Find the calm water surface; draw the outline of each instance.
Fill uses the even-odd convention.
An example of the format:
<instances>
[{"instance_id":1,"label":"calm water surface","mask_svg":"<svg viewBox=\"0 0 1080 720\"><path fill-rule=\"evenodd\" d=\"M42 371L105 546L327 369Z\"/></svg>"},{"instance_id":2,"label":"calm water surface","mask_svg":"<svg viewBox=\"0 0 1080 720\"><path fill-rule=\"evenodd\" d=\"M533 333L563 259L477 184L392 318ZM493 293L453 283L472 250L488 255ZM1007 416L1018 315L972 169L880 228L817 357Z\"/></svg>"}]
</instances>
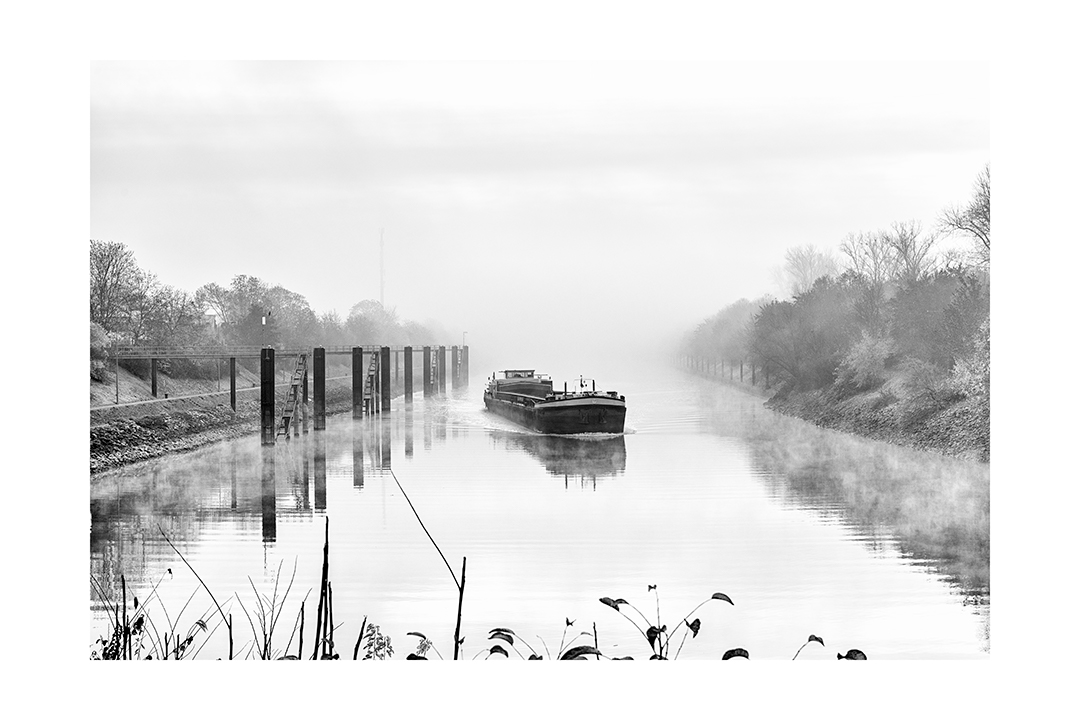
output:
<instances>
[{"instance_id":1,"label":"calm water surface","mask_svg":"<svg viewBox=\"0 0 1080 720\"><path fill-rule=\"evenodd\" d=\"M570 635L595 624L605 654L648 658L648 645L626 619L597 600L603 596L624 599L671 627L717 590L732 597L734 605L712 600L695 612L702 631L685 643L679 659L718 659L727 648L744 647L753 659L790 659L812 632L826 641L803 649L798 661L835 660L836 653L859 647L872 659L987 658L989 653L989 468L825 431L764 409L758 396L678 373L648 378L628 373L605 378L605 387L628 396L627 434L599 439L550 438L531 434L483 410L481 378L449 398L393 402L392 412L373 418L329 417L326 432L305 434L264 453L255 436L95 477L91 486L90 643L109 627L96 586L118 599L121 573L141 601L157 583L159 598L148 605L160 631L169 621L186 630L202 615L215 625L210 597L161 535L166 533L233 617L237 649L246 654L257 591L270 597L281 569L278 598L296 572L274 640L282 651L307 592L305 652L310 652L327 518L337 650L349 658L364 616L390 636L398 660L417 647L413 631L427 634L443 657L450 657L458 595L448 569L424 533L390 472L396 476L456 572L468 557L462 631L466 659L489 648L488 630L509 626L538 650L556 650L571 619ZM211 660L227 653L226 635L218 629L197 656Z\"/></svg>"}]
</instances>

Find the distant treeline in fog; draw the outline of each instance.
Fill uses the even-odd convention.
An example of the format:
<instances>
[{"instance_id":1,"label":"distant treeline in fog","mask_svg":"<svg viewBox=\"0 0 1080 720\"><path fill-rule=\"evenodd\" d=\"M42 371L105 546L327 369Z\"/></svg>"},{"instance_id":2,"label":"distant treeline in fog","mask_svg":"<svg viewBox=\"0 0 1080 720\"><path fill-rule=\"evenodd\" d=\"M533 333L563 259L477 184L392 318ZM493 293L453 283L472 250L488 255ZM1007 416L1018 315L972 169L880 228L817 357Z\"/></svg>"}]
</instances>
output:
<instances>
[{"instance_id":1,"label":"distant treeline in fog","mask_svg":"<svg viewBox=\"0 0 1080 720\"><path fill-rule=\"evenodd\" d=\"M905 393L939 401L976 396L989 398L990 173L988 164L977 177L973 195L965 205L944 209L933 228L925 229L917 222L894 222L888 229L848 234L839 247L840 256L806 245L788 250L778 277L789 299L766 296L752 302L744 299L727 306L689 333L682 348L686 355L730 363L750 362L769 371L783 393L832 388L837 399L881 387L888 380L896 380ZM939 249L946 238L963 243L949 250Z\"/></svg>"},{"instance_id":2,"label":"distant treeline in fog","mask_svg":"<svg viewBox=\"0 0 1080 720\"><path fill-rule=\"evenodd\" d=\"M161 345L165 346L264 345L299 347L370 345L435 345L437 332L417 322L400 320L393 308L385 308L379 301L367 299L357 302L344 320L334 311L315 314L305 297L278 285L271 286L259 278L237 274L226 288L211 282L190 293L160 282L154 274L139 267L132 251L122 243L90 239L90 320L91 378L103 379L110 347L116 344ZM172 360L169 365L186 374L200 374L198 362ZM141 370L147 361L131 361L132 368Z\"/></svg>"}]
</instances>

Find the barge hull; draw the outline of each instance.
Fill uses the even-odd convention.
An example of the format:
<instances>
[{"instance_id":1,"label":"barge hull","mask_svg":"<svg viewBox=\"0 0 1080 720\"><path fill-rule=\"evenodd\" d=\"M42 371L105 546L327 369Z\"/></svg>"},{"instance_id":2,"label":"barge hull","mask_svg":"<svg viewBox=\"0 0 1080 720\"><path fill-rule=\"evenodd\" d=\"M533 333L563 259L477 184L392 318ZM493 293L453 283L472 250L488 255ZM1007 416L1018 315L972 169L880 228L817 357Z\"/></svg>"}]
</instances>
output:
<instances>
[{"instance_id":1,"label":"barge hull","mask_svg":"<svg viewBox=\"0 0 1080 720\"><path fill-rule=\"evenodd\" d=\"M554 434L607 433L623 433L626 411L625 404L620 402L599 400L595 398L571 400L533 405L488 397L484 398L487 409L514 422L539 432Z\"/></svg>"}]
</instances>

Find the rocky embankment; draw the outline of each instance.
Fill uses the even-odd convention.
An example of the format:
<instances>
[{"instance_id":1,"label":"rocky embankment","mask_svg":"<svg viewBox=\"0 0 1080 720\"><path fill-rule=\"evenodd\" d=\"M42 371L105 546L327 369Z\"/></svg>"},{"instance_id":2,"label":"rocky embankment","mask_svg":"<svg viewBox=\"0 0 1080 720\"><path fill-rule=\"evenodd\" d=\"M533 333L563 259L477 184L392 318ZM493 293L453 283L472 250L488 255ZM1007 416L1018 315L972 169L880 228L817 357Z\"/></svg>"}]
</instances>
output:
<instances>
[{"instance_id":1,"label":"rocky embankment","mask_svg":"<svg viewBox=\"0 0 1080 720\"><path fill-rule=\"evenodd\" d=\"M899 401L885 393L875 392L865 393L837 401L828 390L773 396L765 405L779 412L811 422L819 426L904 446L936 452L944 455L982 462L990 462L990 423L989 400L985 398L968 398L954 403L938 406Z\"/></svg>"},{"instance_id":2,"label":"rocky embankment","mask_svg":"<svg viewBox=\"0 0 1080 720\"><path fill-rule=\"evenodd\" d=\"M226 397L224 405L218 397L210 401L179 398L159 405L106 407L91 410L90 445L90 474L173 453L187 451L215 442L259 432L259 398L238 399L235 414L229 406ZM346 385L328 385L326 392L326 407L328 415L351 409L351 388Z\"/></svg>"}]
</instances>

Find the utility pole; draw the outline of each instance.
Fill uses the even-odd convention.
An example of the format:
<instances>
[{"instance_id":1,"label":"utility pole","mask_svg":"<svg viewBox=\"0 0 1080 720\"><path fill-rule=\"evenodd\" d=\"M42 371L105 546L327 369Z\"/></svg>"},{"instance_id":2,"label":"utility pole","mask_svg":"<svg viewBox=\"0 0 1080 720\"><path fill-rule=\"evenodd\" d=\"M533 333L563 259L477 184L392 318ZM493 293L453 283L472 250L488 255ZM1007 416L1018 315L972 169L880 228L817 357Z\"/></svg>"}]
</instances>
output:
<instances>
[{"instance_id":1,"label":"utility pole","mask_svg":"<svg viewBox=\"0 0 1080 720\"><path fill-rule=\"evenodd\" d=\"M380 305L385 308L384 301L384 252L383 229L382 227L380 230Z\"/></svg>"}]
</instances>

